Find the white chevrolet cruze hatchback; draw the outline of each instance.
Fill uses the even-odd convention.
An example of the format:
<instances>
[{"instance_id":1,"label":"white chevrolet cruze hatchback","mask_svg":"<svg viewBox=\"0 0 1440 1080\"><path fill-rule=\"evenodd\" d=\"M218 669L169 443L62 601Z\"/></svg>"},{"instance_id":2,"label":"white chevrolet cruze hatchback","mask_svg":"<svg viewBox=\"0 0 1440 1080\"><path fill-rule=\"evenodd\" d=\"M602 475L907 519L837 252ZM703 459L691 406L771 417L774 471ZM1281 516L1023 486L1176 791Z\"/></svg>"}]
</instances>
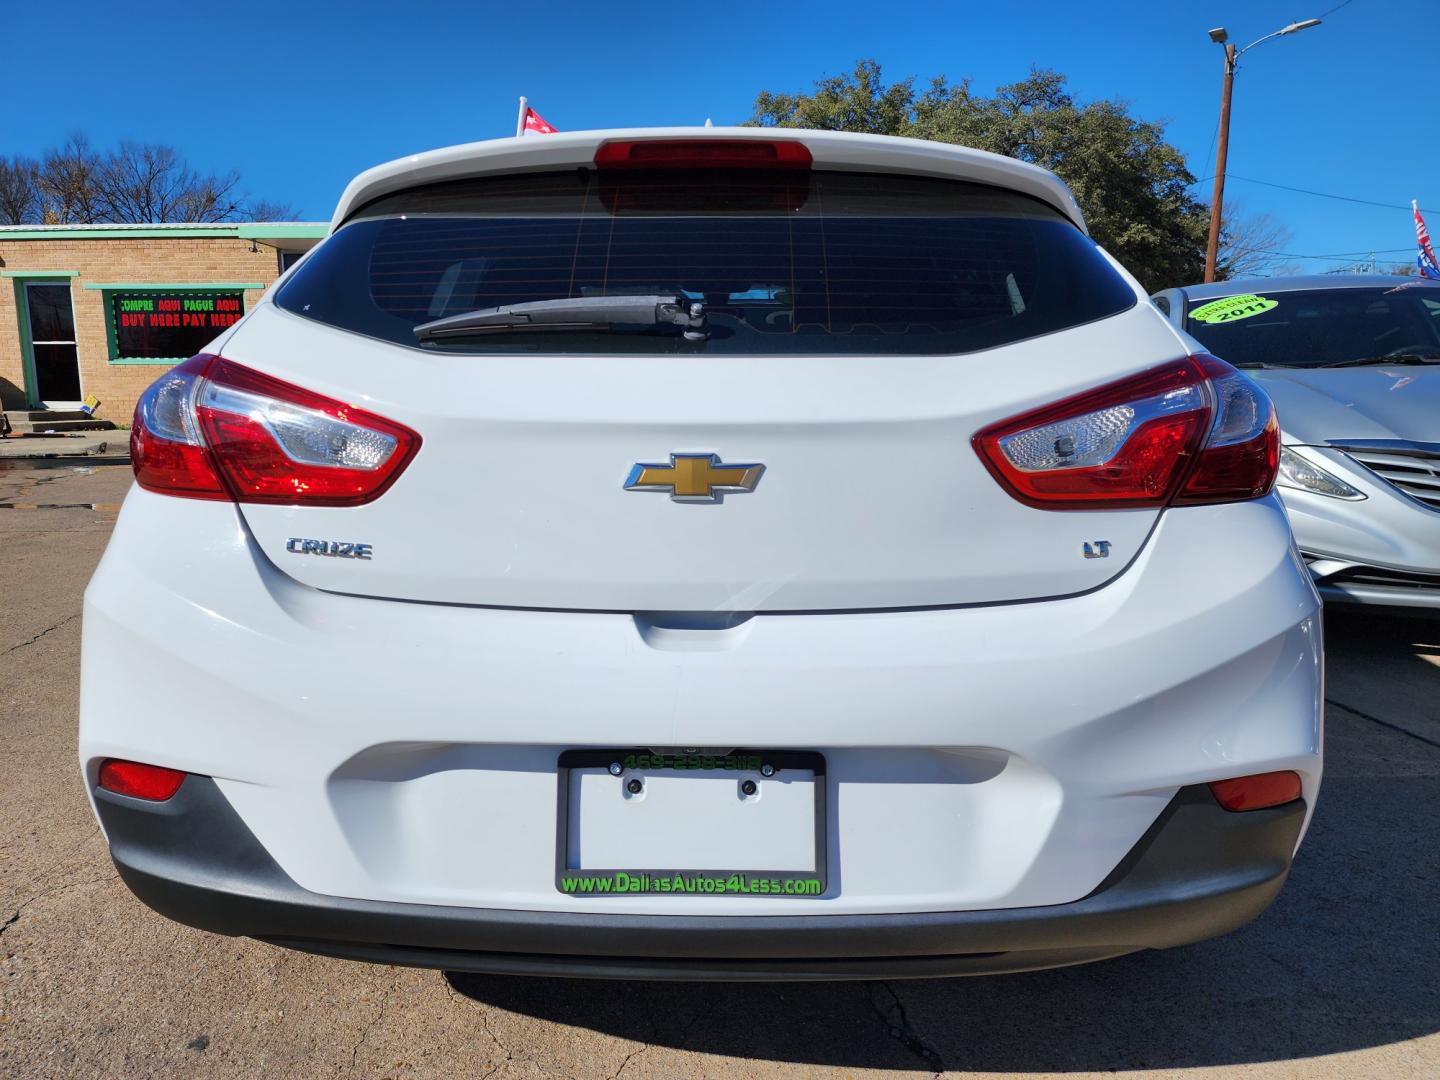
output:
<instances>
[{"instance_id":1,"label":"white chevrolet cruze hatchback","mask_svg":"<svg viewBox=\"0 0 1440 1080\"><path fill-rule=\"evenodd\" d=\"M1049 172L989 154L927 142L809 131L662 128L505 139L418 155L362 173L341 197L331 234L210 349L159 378L140 401L132 437L136 482L86 596L80 734L83 774L121 876L145 903L182 923L334 956L490 972L733 979L952 975L1068 964L1209 938L1253 919L1280 891L1319 787L1321 647L1318 601L1274 494L1278 429L1263 391L1165 322L1133 279L1088 238L1074 199Z\"/></svg>"}]
</instances>

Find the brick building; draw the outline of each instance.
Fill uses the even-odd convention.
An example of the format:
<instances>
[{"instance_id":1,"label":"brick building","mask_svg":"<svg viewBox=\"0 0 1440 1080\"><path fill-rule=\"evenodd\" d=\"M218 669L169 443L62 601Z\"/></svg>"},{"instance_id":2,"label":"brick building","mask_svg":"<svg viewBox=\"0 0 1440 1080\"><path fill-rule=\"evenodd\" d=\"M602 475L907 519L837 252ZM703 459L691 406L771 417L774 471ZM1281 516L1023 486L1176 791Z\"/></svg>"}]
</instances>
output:
<instances>
[{"instance_id":1,"label":"brick building","mask_svg":"<svg viewBox=\"0 0 1440 1080\"><path fill-rule=\"evenodd\" d=\"M324 223L249 223L204 225L126 225L0 226L0 406L8 411L73 410L96 398L95 415L124 425L129 423L138 394L165 368L194 353L252 306L286 266L326 234Z\"/></svg>"}]
</instances>

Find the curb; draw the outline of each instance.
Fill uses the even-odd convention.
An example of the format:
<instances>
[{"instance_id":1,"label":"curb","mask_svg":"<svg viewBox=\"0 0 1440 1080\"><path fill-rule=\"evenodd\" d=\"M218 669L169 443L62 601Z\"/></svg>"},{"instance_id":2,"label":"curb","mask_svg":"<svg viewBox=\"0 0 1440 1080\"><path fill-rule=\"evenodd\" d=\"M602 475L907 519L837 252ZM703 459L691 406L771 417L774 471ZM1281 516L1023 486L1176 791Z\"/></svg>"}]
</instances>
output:
<instances>
[{"instance_id":1,"label":"curb","mask_svg":"<svg viewBox=\"0 0 1440 1080\"><path fill-rule=\"evenodd\" d=\"M119 440L75 440L79 444L64 445L69 439L25 439L0 440L0 461L66 458L87 458L105 454L113 448L114 453L128 457L128 442L123 443Z\"/></svg>"}]
</instances>

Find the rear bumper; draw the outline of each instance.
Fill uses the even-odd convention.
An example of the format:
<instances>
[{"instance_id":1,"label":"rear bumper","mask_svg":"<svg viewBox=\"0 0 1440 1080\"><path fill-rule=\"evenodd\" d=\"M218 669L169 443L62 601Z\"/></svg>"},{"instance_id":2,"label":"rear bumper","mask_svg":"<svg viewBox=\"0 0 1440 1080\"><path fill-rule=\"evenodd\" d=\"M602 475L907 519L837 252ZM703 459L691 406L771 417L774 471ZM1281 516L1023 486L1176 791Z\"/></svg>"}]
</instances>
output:
<instances>
[{"instance_id":1,"label":"rear bumper","mask_svg":"<svg viewBox=\"0 0 1440 1080\"><path fill-rule=\"evenodd\" d=\"M1300 772L1306 804L1314 806L1321 770L1319 606L1276 500L1168 511L1133 566L1113 584L1092 594L1045 602L937 610L754 616L736 625L671 627L658 618L620 613L535 612L396 602L322 593L293 583L265 560L228 506L134 492L85 599L79 751L89 786L104 757L135 759L208 777L287 879L312 894L467 910L670 916L675 906L665 895L565 896L556 888L557 760L566 750L641 747L671 753L749 748L821 752L826 762L827 893L819 896L691 896L684 911L694 917L864 916L1026 909L1069 904L1096 891L1182 787L1283 768ZM178 553L153 540L172 533L213 538ZM130 690L143 671L145 694Z\"/></svg>"},{"instance_id":2,"label":"rear bumper","mask_svg":"<svg viewBox=\"0 0 1440 1080\"><path fill-rule=\"evenodd\" d=\"M1304 801L1238 815L1221 809L1203 785L1182 788L1116 869L1088 896L1067 904L1012 909L858 915L726 916L603 914L579 911L496 910L348 899L307 891L280 869L209 777L191 776L168 803L150 803L95 790L96 805L122 878L142 901L167 917L211 932L255 937L286 947L354 959L483 972L631 978L816 979L935 976L1008 972L1086 962L1144 949L1176 946L1224 934L1253 919L1270 904L1284 883L1307 810Z\"/></svg>"}]
</instances>

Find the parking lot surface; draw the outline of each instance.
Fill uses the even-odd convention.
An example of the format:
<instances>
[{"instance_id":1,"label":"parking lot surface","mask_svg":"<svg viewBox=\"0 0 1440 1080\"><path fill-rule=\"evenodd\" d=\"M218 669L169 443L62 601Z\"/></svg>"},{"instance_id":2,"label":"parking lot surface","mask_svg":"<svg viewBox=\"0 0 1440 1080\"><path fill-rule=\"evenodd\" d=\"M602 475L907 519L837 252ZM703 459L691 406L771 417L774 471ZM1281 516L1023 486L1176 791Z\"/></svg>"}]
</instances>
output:
<instances>
[{"instance_id":1,"label":"parking lot surface","mask_svg":"<svg viewBox=\"0 0 1440 1080\"><path fill-rule=\"evenodd\" d=\"M123 461L0 461L0 741L5 763L0 799L0 1077L519 1077L862 1076L886 1073L1079 1076L1119 1071L1141 1076L1440 1077L1440 620L1328 613L1327 767L1319 808L1286 890L1261 920L1225 939L1068 970L970 980L812 985L652 984L457 976L325 959L189 930L149 912L120 884L84 797L74 755L81 598L131 476ZM146 673L111 692L144 698Z\"/></svg>"}]
</instances>

